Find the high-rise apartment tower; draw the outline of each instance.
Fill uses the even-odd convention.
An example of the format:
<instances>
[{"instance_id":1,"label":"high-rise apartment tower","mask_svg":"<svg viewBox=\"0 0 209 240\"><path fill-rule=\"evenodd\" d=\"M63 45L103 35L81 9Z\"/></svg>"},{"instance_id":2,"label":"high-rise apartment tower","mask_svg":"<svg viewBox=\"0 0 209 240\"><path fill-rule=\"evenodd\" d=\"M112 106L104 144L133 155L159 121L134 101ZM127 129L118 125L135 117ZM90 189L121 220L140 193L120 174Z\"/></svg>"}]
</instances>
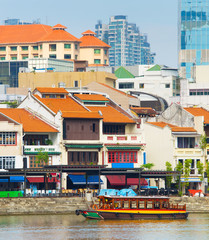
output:
<instances>
[{"instance_id":1,"label":"high-rise apartment tower","mask_svg":"<svg viewBox=\"0 0 209 240\"><path fill-rule=\"evenodd\" d=\"M127 16L121 15L111 16L109 24L102 24L100 20L95 26L95 30L97 37L111 46L109 53L109 62L110 66L129 66L143 64L154 64L154 55L150 51L150 45L147 41L147 35L141 34L136 24L128 23Z\"/></svg>"}]
</instances>

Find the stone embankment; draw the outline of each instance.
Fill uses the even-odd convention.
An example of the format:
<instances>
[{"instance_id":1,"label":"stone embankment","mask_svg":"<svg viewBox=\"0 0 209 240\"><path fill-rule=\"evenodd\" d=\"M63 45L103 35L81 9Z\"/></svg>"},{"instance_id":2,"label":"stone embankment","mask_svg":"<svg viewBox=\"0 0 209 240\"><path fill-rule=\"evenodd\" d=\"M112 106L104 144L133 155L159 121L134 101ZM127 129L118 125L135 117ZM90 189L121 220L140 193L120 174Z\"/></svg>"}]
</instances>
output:
<instances>
[{"instance_id":1,"label":"stone embankment","mask_svg":"<svg viewBox=\"0 0 209 240\"><path fill-rule=\"evenodd\" d=\"M70 214L75 213L75 209L84 209L88 208L89 204L85 198L75 197L41 197L39 198L0 198L0 215L15 215L38 214ZM187 204L187 211L191 213L198 213L196 212L205 213L209 213L209 197L172 197L170 202L176 204Z\"/></svg>"}]
</instances>

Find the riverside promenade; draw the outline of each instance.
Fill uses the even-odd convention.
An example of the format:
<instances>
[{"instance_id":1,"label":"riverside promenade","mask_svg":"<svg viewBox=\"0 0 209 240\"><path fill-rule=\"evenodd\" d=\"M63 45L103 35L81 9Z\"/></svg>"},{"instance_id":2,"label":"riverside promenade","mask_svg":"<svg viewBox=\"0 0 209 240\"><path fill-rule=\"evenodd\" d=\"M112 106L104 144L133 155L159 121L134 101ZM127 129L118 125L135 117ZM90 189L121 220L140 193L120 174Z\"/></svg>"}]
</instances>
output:
<instances>
[{"instance_id":1,"label":"riverside promenade","mask_svg":"<svg viewBox=\"0 0 209 240\"><path fill-rule=\"evenodd\" d=\"M75 213L75 210L78 209L88 208L90 202L87 202L85 198L81 197L26 197L26 198L23 197L19 198L0 198L0 215L24 215L29 214L33 215L42 214L70 214ZM187 204L187 211L190 213L209 213L209 197L170 197L170 203L181 204ZM93 198L93 201L96 201L96 198Z\"/></svg>"}]
</instances>

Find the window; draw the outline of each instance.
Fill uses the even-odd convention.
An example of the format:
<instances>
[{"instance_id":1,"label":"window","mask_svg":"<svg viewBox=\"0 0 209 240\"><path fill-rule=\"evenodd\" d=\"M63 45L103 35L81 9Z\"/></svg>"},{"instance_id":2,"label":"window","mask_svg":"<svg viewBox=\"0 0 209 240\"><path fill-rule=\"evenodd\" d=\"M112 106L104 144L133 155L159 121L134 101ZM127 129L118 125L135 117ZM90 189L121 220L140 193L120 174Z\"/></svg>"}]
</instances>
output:
<instances>
[{"instance_id":1,"label":"window","mask_svg":"<svg viewBox=\"0 0 209 240\"><path fill-rule=\"evenodd\" d=\"M0 47L0 51L6 51L6 47Z\"/></svg>"},{"instance_id":2,"label":"window","mask_svg":"<svg viewBox=\"0 0 209 240\"><path fill-rule=\"evenodd\" d=\"M92 126L92 131L95 132L96 130L96 124L94 122Z\"/></svg>"},{"instance_id":3,"label":"window","mask_svg":"<svg viewBox=\"0 0 209 240\"><path fill-rule=\"evenodd\" d=\"M15 46L11 46L10 49L12 51L17 51L17 47Z\"/></svg>"},{"instance_id":4,"label":"window","mask_svg":"<svg viewBox=\"0 0 209 240\"><path fill-rule=\"evenodd\" d=\"M56 44L50 44L49 47L49 51L56 51Z\"/></svg>"},{"instance_id":5,"label":"window","mask_svg":"<svg viewBox=\"0 0 209 240\"><path fill-rule=\"evenodd\" d=\"M134 83L132 82L128 83L119 83L119 89L133 88L134 88Z\"/></svg>"},{"instance_id":6,"label":"window","mask_svg":"<svg viewBox=\"0 0 209 240\"><path fill-rule=\"evenodd\" d=\"M78 55L75 55L75 60L79 59L78 58Z\"/></svg>"},{"instance_id":7,"label":"window","mask_svg":"<svg viewBox=\"0 0 209 240\"><path fill-rule=\"evenodd\" d=\"M103 133L106 134L113 134L124 135L125 133L125 125L121 125L117 124L118 125L110 124L104 124L103 127Z\"/></svg>"},{"instance_id":8,"label":"window","mask_svg":"<svg viewBox=\"0 0 209 240\"><path fill-rule=\"evenodd\" d=\"M107 65L107 60L104 60L104 64Z\"/></svg>"},{"instance_id":9,"label":"window","mask_svg":"<svg viewBox=\"0 0 209 240\"><path fill-rule=\"evenodd\" d=\"M22 55L22 59L28 59L28 55Z\"/></svg>"},{"instance_id":10,"label":"window","mask_svg":"<svg viewBox=\"0 0 209 240\"><path fill-rule=\"evenodd\" d=\"M42 44L38 47L40 47L40 50L42 50Z\"/></svg>"},{"instance_id":11,"label":"window","mask_svg":"<svg viewBox=\"0 0 209 240\"><path fill-rule=\"evenodd\" d=\"M71 59L71 54L64 54L64 59Z\"/></svg>"},{"instance_id":12,"label":"window","mask_svg":"<svg viewBox=\"0 0 209 240\"><path fill-rule=\"evenodd\" d=\"M6 59L5 56L0 56L0 60L5 60Z\"/></svg>"},{"instance_id":13,"label":"window","mask_svg":"<svg viewBox=\"0 0 209 240\"><path fill-rule=\"evenodd\" d=\"M104 50L104 54L107 55L107 50Z\"/></svg>"},{"instance_id":14,"label":"window","mask_svg":"<svg viewBox=\"0 0 209 240\"><path fill-rule=\"evenodd\" d=\"M75 80L74 83L74 87L78 87L78 80Z\"/></svg>"},{"instance_id":15,"label":"window","mask_svg":"<svg viewBox=\"0 0 209 240\"><path fill-rule=\"evenodd\" d=\"M170 84L165 84L165 88L170 88Z\"/></svg>"},{"instance_id":16,"label":"window","mask_svg":"<svg viewBox=\"0 0 209 240\"><path fill-rule=\"evenodd\" d=\"M195 146L195 138L193 137L178 137L177 140L177 147L180 148L194 148Z\"/></svg>"},{"instance_id":17,"label":"window","mask_svg":"<svg viewBox=\"0 0 209 240\"><path fill-rule=\"evenodd\" d=\"M64 44L64 48L67 49L71 49L71 44Z\"/></svg>"},{"instance_id":18,"label":"window","mask_svg":"<svg viewBox=\"0 0 209 240\"><path fill-rule=\"evenodd\" d=\"M50 58L56 59L56 54L50 54L49 57Z\"/></svg>"},{"instance_id":19,"label":"window","mask_svg":"<svg viewBox=\"0 0 209 240\"><path fill-rule=\"evenodd\" d=\"M53 157L49 156L48 161L47 163L43 162L38 163L37 160L38 160L36 156L30 156L29 159L29 168L40 168L44 166L45 165L52 165L52 158Z\"/></svg>"},{"instance_id":20,"label":"window","mask_svg":"<svg viewBox=\"0 0 209 240\"><path fill-rule=\"evenodd\" d=\"M78 49L78 45L76 43L75 45L75 49L77 50Z\"/></svg>"},{"instance_id":21,"label":"window","mask_svg":"<svg viewBox=\"0 0 209 240\"><path fill-rule=\"evenodd\" d=\"M94 59L94 64L100 64L101 62L101 60L99 59Z\"/></svg>"},{"instance_id":22,"label":"window","mask_svg":"<svg viewBox=\"0 0 209 240\"><path fill-rule=\"evenodd\" d=\"M108 163L137 163L137 152L135 151L108 151Z\"/></svg>"},{"instance_id":23,"label":"window","mask_svg":"<svg viewBox=\"0 0 209 240\"><path fill-rule=\"evenodd\" d=\"M68 152L68 165L97 165L98 163L98 152Z\"/></svg>"},{"instance_id":24,"label":"window","mask_svg":"<svg viewBox=\"0 0 209 240\"><path fill-rule=\"evenodd\" d=\"M94 54L100 54L101 50L99 49L94 49Z\"/></svg>"},{"instance_id":25,"label":"window","mask_svg":"<svg viewBox=\"0 0 209 240\"><path fill-rule=\"evenodd\" d=\"M33 46L33 50L38 50L38 46Z\"/></svg>"},{"instance_id":26,"label":"window","mask_svg":"<svg viewBox=\"0 0 209 240\"><path fill-rule=\"evenodd\" d=\"M17 55L12 55L11 58L11 60L17 60Z\"/></svg>"},{"instance_id":27,"label":"window","mask_svg":"<svg viewBox=\"0 0 209 240\"><path fill-rule=\"evenodd\" d=\"M22 51L28 51L28 46L23 46L21 47Z\"/></svg>"},{"instance_id":28,"label":"window","mask_svg":"<svg viewBox=\"0 0 209 240\"><path fill-rule=\"evenodd\" d=\"M14 132L0 132L0 145L16 145L16 133Z\"/></svg>"},{"instance_id":29,"label":"window","mask_svg":"<svg viewBox=\"0 0 209 240\"><path fill-rule=\"evenodd\" d=\"M15 157L13 156L1 156L0 159L0 169L11 169L15 168Z\"/></svg>"},{"instance_id":30,"label":"window","mask_svg":"<svg viewBox=\"0 0 209 240\"><path fill-rule=\"evenodd\" d=\"M34 58L38 58L38 54L34 54L33 57Z\"/></svg>"},{"instance_id":31,"label":"window","mask_svg":"<svg viewBox=\"0 0 209 240\"><path fill-rule=\"evenodd\" d=\"M140 83L139 86L139 88L144 88L144 83Z\"/></svg>"}]
</instances>

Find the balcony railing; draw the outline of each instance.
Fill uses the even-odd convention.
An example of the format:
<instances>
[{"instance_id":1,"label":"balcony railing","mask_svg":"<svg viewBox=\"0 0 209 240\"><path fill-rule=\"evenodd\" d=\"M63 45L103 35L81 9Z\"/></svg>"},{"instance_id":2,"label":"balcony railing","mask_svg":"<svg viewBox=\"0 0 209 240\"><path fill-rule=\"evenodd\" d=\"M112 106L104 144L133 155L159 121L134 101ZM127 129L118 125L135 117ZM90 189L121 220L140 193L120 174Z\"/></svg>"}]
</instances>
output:
<instances>
[{"instance_id":1,"label":"balcony railing","mask_svg":"<svg viewBox=\"0 0 209 240\"><path fill-rule=\"evenodd\" d=\"M203 153L202 149L198 148L176 148L175 151L175 155L180 156L186 156L190 155L195 156L202 156L203 154Z\"/></svg>"},{"instance_id":2,"label":"balcony railing","mask_svg":"<svg viewBox=\"0 0 209 240\"><path fill-rule=\"evenodd\" d=\"M137 144L135 143L140 143L141 137L136 135L131 135L125 134L127 135L104 135L103 138L105 143L128 143L131 144L129 143Z\"/></svg>"}]
</instances>

